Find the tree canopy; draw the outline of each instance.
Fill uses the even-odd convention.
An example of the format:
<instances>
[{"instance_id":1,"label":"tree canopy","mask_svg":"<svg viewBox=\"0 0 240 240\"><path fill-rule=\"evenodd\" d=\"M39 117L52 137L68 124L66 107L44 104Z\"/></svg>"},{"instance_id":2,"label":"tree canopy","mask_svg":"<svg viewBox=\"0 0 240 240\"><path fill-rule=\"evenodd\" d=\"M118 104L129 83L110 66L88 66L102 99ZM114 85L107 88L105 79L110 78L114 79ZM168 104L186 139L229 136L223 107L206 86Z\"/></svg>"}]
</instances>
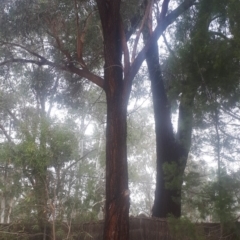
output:
<instances>
[{"instance_id":1,"label":"tree canopy","mask_svg":"<svg viewBox=\"0 0 240 240\"><path fill-rule=\"evenodd\" d=\"M83 218L96 218L99 211L105 210L104 239L129 239L129 209L130 205L129 176L147 184L138 187L149 194L145 203L149 214L153 199L152 192L152 165L145 164L143 159L153 159L155 145L153 140L137 143L134 139L141 139L143 134L152 138L152 127L145 121L155 122L156 146L156 187L152 215L156 217L167 217L169 213L179 217L188 208L194 205L199 207L197 216L205 217L211 213L217 219L224 221L235 215L238 197L232 197L236 190L232 188L231 194L225 194L232 181L239 181L229 175L228 161L235 161L238 153L239 87L239 36L238 1L214 1L209 2L204 0L164 1L141 0L121 1L98 0L94 1L74 0L51 0L17 1L5 0L1 2L0 23L0 66L1 80L0 99L1 158L4 174L3 181L1 222L9 221L15 203L20 208L22 202L29 201L34 207L30 208L28 213L32 212L42 233L47 231L49 219L60 221ZM201 176L201 172L192 171L188 162L189 158L199 158L205 149L213 154L217 169L210 179L196 185L190 176ZM209 204L217 211L204 213L198 198L193 198L192 205L188 202L191 190L206 193L208 197L202 197L202 203L208 198L214 201ZM149 106L136 108L132 114L128 107L136 98L136 105L149 95L149 84L145 78L150 78L154 120L150 116ZM171 124L175 109L178 113L178 126L176 132ZM166 58L159 46L164 43L157 42L161 35L166 48ZM145 66L143 63L146 58L149 76L144 75ZM92 180L84 178L86 171L92 176ZM20 181L19 188L15 189L13 183ZM6 190L8 180L10 185L11 193ZM202 169L194 161L193 166ZM144 176L144 165L148 174ZM87 209L80 212L76 209ZM152 153L147 152L148 147Z\"/></svg>"}]
</instances>

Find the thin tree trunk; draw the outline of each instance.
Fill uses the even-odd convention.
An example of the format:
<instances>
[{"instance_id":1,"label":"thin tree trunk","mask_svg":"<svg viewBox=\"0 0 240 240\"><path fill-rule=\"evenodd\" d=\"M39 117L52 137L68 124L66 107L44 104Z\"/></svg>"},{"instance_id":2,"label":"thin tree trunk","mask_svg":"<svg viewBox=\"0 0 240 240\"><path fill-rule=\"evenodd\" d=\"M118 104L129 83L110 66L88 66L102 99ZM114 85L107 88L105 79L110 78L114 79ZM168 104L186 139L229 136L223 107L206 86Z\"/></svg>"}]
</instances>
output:
<instances>
[{"instance_id":1,"label":"thin tree trunk","mask_svg":"<svg viewBox=\"0 0 240 240\"><path fill-rule=\"evenodd\" d=\"M47 199L46 180L46 175L38 172L38 173L33 174L35 175L35 184L34 189L36 200L36 204L38 219L38 223L40 230L41 228L42 233L46 232L46 235L47 233L46 239L50 239L50 230L48 225L47 206Z\"/></svg>"},{"instance_id":2,"label":"thin tree trunk","mask_svg":"<svg viewBox=\"0 0 240 240\"><path fill-rule=\"evenodd\" d=\"M7 217L7 223L10 223L10 218L12 211L14 203L14 198L11 198L9 202L9 205Z\"/></svg>"},{"instance_id":3,"label":"thin tree trunk","mask_svg":"<svg viewBox=\"0 0 240 240\"><path fill-rule=\"evenodd\" d=\"M6 201L4 194L2 194L1 199L1 215L0 222L1 224L5 223L5 215Z\"/></svg>"},{"instance_id":4,"label":"thin tree trunk","mask_svg":"<svg viewBox=\"0 0 240 240\"><path fill-rule=\"evenodd\" d=\"M7 210L6 206L7 204L7 192L5 189L2 193L1 200L1 223L5 223L6 222ZM6 161L5 165L4 174L2 178L4 186L7 186L8 178L7 180L8 176L8 164Z\"/></svg>"},{"instance_id":5,"label":"thin tree trunk","mask_svg":"<svg viewBox=\"0 0 240 240\"><path fill-rule=\"evenodd\" d=\"M45 105L46 101L45 97L40 93L42 92L38 92L38 97L40 102L41 108L39 111L40 115L40 143L41 161L41 165L38 165L34 170L35 184L34 188L37 206L38 222L39 226L41 230L44 235L44 239L49 240L51 237L51 229L49 225L48 218L48 203L47 205L48 197L48 187L47 172L48 164L46 147L47 143L47 129L45 123L46 118ZM38 91L38 89L35 90Z\"/></svg>"}]
</instances>

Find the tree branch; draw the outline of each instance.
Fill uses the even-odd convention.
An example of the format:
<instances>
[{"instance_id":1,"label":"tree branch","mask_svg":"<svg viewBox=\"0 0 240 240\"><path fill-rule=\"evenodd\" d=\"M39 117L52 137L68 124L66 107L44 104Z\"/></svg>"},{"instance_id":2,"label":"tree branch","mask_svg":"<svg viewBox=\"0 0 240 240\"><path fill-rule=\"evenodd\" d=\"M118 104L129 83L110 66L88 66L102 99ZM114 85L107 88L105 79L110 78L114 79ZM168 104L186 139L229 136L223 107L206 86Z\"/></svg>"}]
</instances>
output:
<instances>
[{"instance_id":1,"label":"tree branch","mask_svg":"<svg viewBox=\"0 0 240 240\"><path fill-rule=\"evenodd\" d=\"M158 40L161 35L166 29L169 25L173 23L181 14L190 8L194 4L196 0L186 0L181 4L174 10L165 17L163 18L161 22L158 23L153 33L141 51L135 59L132 65L129 75L129 76L126 77L130 80L127 81L132 81L135 76L137 73L144 60L145 60L146 54L151 45Z\"/></svg>"},{"instance_id":2,"label":"tree branch","mask_svg":"<svg viewBox=\"0 0 240 240\"><path fill-rule=\"evenodd\" d=\"M157 21L160 22L163 20L167 13L168 9L168 7L170 0L164 0L164 2L162 4L162 8L159 18L158 17Z\"/></svg>"},{"instance_id":3,"label":"tree branch","mask_svg":"<svg viewBox=\"0 0 240 240\"><path fill-rule=\"evenodd\" d=\"M235 113L234 113L230 110L226 108L221 106L220 109L224 111L224 113L225 113L237 120L240 121L240 116Z\"/></svg>"},{"instance_id":4,"label":"tree branch","mask_svg":"<svg viewBox=\"0 0 240 240\"><path fill-rule=\"evenodd\" d=\"M0 62L0 66L8 65L10 63L21 63L23 64L28 63L35 64L39 66L45 65L42 61L38 61L29 59L13 58L2 62Z\"/></svg>"},{"instance_id":5,"label":"tree branch","mask_svg":"<svg viewBox=\"0 0 240 240\"><path fill-rule=\"evenodd\" d=\"M83 156L78 159L71 164L66 168L63 170L62 175L62 179L64 177L69 169L75 165L80 161L85 159L89 154L97 150L95 149L94 149L90 151Z\"/></svg>"},{"instance_id":6,"label":"tree branch","mask_svg":"<svg viewBox=\"0 0 240 240\"><path fill-rule=\"evenodd\" d=\"M126 36L124 30L122 20L120 26L121 30L120 28L121 34L121 40L122 48L124 56L124 75L125 77L128 73L130 68L129 51L127 44L127 41Z\"/></svg>"},{"instance_id":7,"label":"tree branch","mask_svg":"<svg viewBox=\"0 0 240 240\"><path fill-rule=\"evenodd\" d=\"M62 43L58 36L56 36L56 35L49 32L47 32L49 35L55 39L57 45L57 49L59 49L66 57L70 62L73 61L72 57L69 52L65 49L63 48Z\"/></svg>"},{"instance_id":8,"label":"tree branch","mask_svg":"<svg viewBox=\"0 0 240 240\"><path fill-rule=\"evenodd\" d=\"M15 124L19 125L19 121L15 115L8 109L6 109L6 110L12 119L14 120Z\"/></svg>"},{"instance_id":9,"label":"tree branch","mask_svg":"<svg viewBox=\"0 0 240 240\"><path fill-rule=\"evenodd\" d=\"M140 35L142 31L148 16L152 5L152 0L149 0L146 8L145 13L143 18L139 29L136 36L133 47L131 62L133 62L135 58L136 54L137 47L140 37Z\"/></svg>"},{"instance_id":10,"label":"tree branch","mask_svg":"<svg viewBox=\"0 0 240 240\"><path fill-rule=\"evenodd\" d=\"M57 90L59 82L59 78L58 77L56 81L55 81L54 85L50 91L51 91L51 96L49 102L49 107L47 112L47 116L51 116L50 115L52 109L53 103L53 97Z\"/></svg>"},{"instance_id":11,"label":"tree branch","mask_svg":"<svg viewBox=\"0 0 240 240\"><path fill-rule=\"evenodd\" d=\"M104 79L99 76L96 75L90 72L89 70L85 69L80 69L74 66L75 65L71 65L69 66L60 68L63 70L66 70L72 73L74 73L80 76L85 78L99 86L99 87L104 88Z\"/></svg>"},{"instance_id":12,"label":"tree branch","mask_svg":"<svg viewBox=\"0 0 240 240\"><path fill-rule=\"evenodd\" d=\"M84 23L83 29L81 33L80 30L79 20L78 9L78 5L76 1L76 0L75 1L75 9L76 19L77 37L77 60L80 64L82 68L87 68L87 67L83 59L82 53L83 51L83 46L85 39L85 37L88 25L92 15L95 11L90 12L87 17Z\"/></svg>"},{"instance_id":13,"label":"tree branch","mask_svg":"<svg viewBox=\"0 0 240 240\"><path fill-rule=\"evenodd\" d=\"M47 60L46 59L37 53L21 45L16 43L8 42L0 41L1 44L4 45L8 45L21 48L22 49L34 56L42 60L43 61Z\"/></svg>"},{"instance_id":14,"label":"tree branch","mask_svg":"<svg viewBox=\"0 0 240 240\"><path fill-rule=\"evenodd\" d=\"M125 31L126 40L128 41L132 35L136 30L141 20L141 15L138 11L138 14L133 17L130 21L130 26L131 26L130 30L126 29L125 29L124 33Z\"/></svg>"},{"instance_id":15,"label":"tree branch","mask_svg":"<svg viewBox=\"0 0 240 240\"><path fill-rule=\"evenodd\" d=\"M213 31L209 31L210 34L218 36L224 39L225 40L226 40L230 41L232 39L230 39L222 33L220 32Z\"/></svg>"},{"instance_id":16,"label":"tree branch","mask_svg":"<svg viewBox=\"0 0 240 240\"><path fill-rule=\"evenodd\" d=\"M163 39L166 46L171 55L177 60L178 59L174 52L171 48L167 41L167 40L164 34L162 34Z\"/></svg>"},{"instance_id":17,"label":"tree branch","mask_svg":"<svg viewBox=\"0 0 240 240\"><path fill-rule=\"evenodd\" d=\"M104 82L104 80L100 77L92 73L87 69L80 69L74 66L73 63L63 65L59 65L46 59L46 58L31 50L19 44L6 42L0 42L0 43L4 44L18 47L25 50L26 51L33 56L39 58L40 60L25 59L19 58L15 58L4 61L0 63L0 66L6 65L10 63L20 63L24 64L28 63L35 64L39 66L47 65L55 68L73 73L85 78L94 83L100 87L103 88Z\"/></svg>"},{"instance_id":18,"label":"tree branch","mask_svg":"<svg viewBox=\"0 0 240 240\"><path fill-rule=\"evenodd\" d=\"M11 144L14 144L10 136L7 132L3 125L1 124L0 123L0 128L2 131L4 135Z\"/></svg>"},{"instance_id":19,"label":"tree branch","mask_svg":"<svg viewBox=\"0 0 240 240\"><path fill-rule=\"evenodd\" d=\"M221 132L226 136L231 138L232 139L238 140L239 142L240 138L238 137L236 137L231 135L224 130L222 129L224 128L219 127L220 132Z\"/></svg>"}]
</instances>

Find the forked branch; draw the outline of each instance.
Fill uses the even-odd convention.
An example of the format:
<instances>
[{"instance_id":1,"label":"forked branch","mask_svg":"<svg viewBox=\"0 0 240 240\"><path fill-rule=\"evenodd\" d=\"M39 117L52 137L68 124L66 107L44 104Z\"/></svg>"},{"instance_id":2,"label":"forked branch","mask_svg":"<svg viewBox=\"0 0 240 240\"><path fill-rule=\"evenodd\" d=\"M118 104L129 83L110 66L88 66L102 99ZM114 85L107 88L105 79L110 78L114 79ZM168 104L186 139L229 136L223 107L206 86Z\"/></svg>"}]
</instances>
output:
<instances>
[{"instance_id":1,"label":"forked branch","mask_svg":"<svg viewBox=\"0 0 240 240\"><path fill-rule=\"evenodd\" d=\"M63 46L62 42L58 36L54 33L48 32L49 35L55 39L57 45L57 49L64 54L69 62L72 62L73 60L71 55Z\"/></svg>"},{"instance_id":2,"label":"forked branch","mask_svg":"<svg viewBox=\"0 0 240 240\"><path fill-rule=\"evenodd\" d=\"M167 13L168 9L168 7L170 0L164 0L163 4L162 2L162 7L160 15L158 19L158 22L161 22L163 20Z\"/></svg>"},{"instance_id":3,"label":"forked branch","mask_svg":"<svg viewBox=\"0 0 240 240\"><path fill-rule=\"evenodd\" d=\"M130 68L129 51L127 43L127 41L123 25L122 20L120 24L121 30L120 28L121 40L122 48L124 56L124 75L125 77L128 73Z\"/></svg>"},{"instance_id":4,"label":"forked branch","mask_svg":"<svg viewBox=\"0 0 240 240\"><path fill-rule=\"evenodd\" d=\"M84 23L84 25L82 31L80 31L80 27L78 11L78 5L76 0L75 1L75 9L76 19L77 37L77 60L80 64L82 68L87 68L86 64L83 59L83 47L85 39L86 32L92 15L94 11L90 12L87 17Z\"/></svg>"},{"instance_id":5,"label":"forked branch","mask_svg":"<svg viewBox=\"0 0 240 240\"><path fill-rule=\"evenodd\" d=\"M131 62L133 62L135 58L138 44L140 37L141 34L144 26L147 20L150 13L151 8L152 4L152 0L149 0L146 8L144 16L138 31L137 32L137 33L134 43L132 54Z\"/></svg>"},{"instance_id":6,"label":"forked branch","mask_svg":"<svg viewBox=\"0 0 240 240\"><path fill-rule=\"evenodd\" d=\"M145 59L146 55L147 52L152 43L156 42L169 25L173 23L181 14L187 10L192 6L193 6L196 1L197 0L186 0L182 3L174 10L166 16L159 22L158 23L156 27L148 41L143 48L139 53L132 64L131 69L128 76L126 77L128 78L132 81L139 69ZM162 13L163 15L166 10L164 7L164 11L162 8ZM165 8L167 4L167 0L164 0L165 4Z\"/></svg>"}]
</instances>

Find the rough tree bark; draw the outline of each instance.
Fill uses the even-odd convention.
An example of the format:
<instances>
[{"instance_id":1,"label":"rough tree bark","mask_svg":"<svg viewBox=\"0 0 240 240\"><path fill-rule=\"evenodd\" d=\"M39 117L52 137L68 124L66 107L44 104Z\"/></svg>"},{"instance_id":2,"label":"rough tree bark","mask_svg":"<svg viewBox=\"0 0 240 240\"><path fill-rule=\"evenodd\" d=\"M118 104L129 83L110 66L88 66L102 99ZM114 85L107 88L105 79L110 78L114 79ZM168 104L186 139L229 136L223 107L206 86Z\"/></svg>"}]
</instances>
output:
<instances>
[{"instance_id":1,"label":"rough tree bark","mask_svg":"<svg viewBox=\"0 0 240 240\"><path fill-rule=\"evenodd\" d=\"M129 212L129 200L128 179L127 160L126 131L126 126L127 106L128 98L125 94L125 85L123 79L123 69L121 61L122 53L121 30L120 7L120 1L104 1L98 0L97 2L103 29L104 41L104 57L105 61L104 72L104 88L107 100L107 106L106 155L106 199L105 208L106 212L104 230L104 239L107 240L113 239L118 240L128 239L129 233L129 220L128 216Z\"/></svg>"}]
</instances>

